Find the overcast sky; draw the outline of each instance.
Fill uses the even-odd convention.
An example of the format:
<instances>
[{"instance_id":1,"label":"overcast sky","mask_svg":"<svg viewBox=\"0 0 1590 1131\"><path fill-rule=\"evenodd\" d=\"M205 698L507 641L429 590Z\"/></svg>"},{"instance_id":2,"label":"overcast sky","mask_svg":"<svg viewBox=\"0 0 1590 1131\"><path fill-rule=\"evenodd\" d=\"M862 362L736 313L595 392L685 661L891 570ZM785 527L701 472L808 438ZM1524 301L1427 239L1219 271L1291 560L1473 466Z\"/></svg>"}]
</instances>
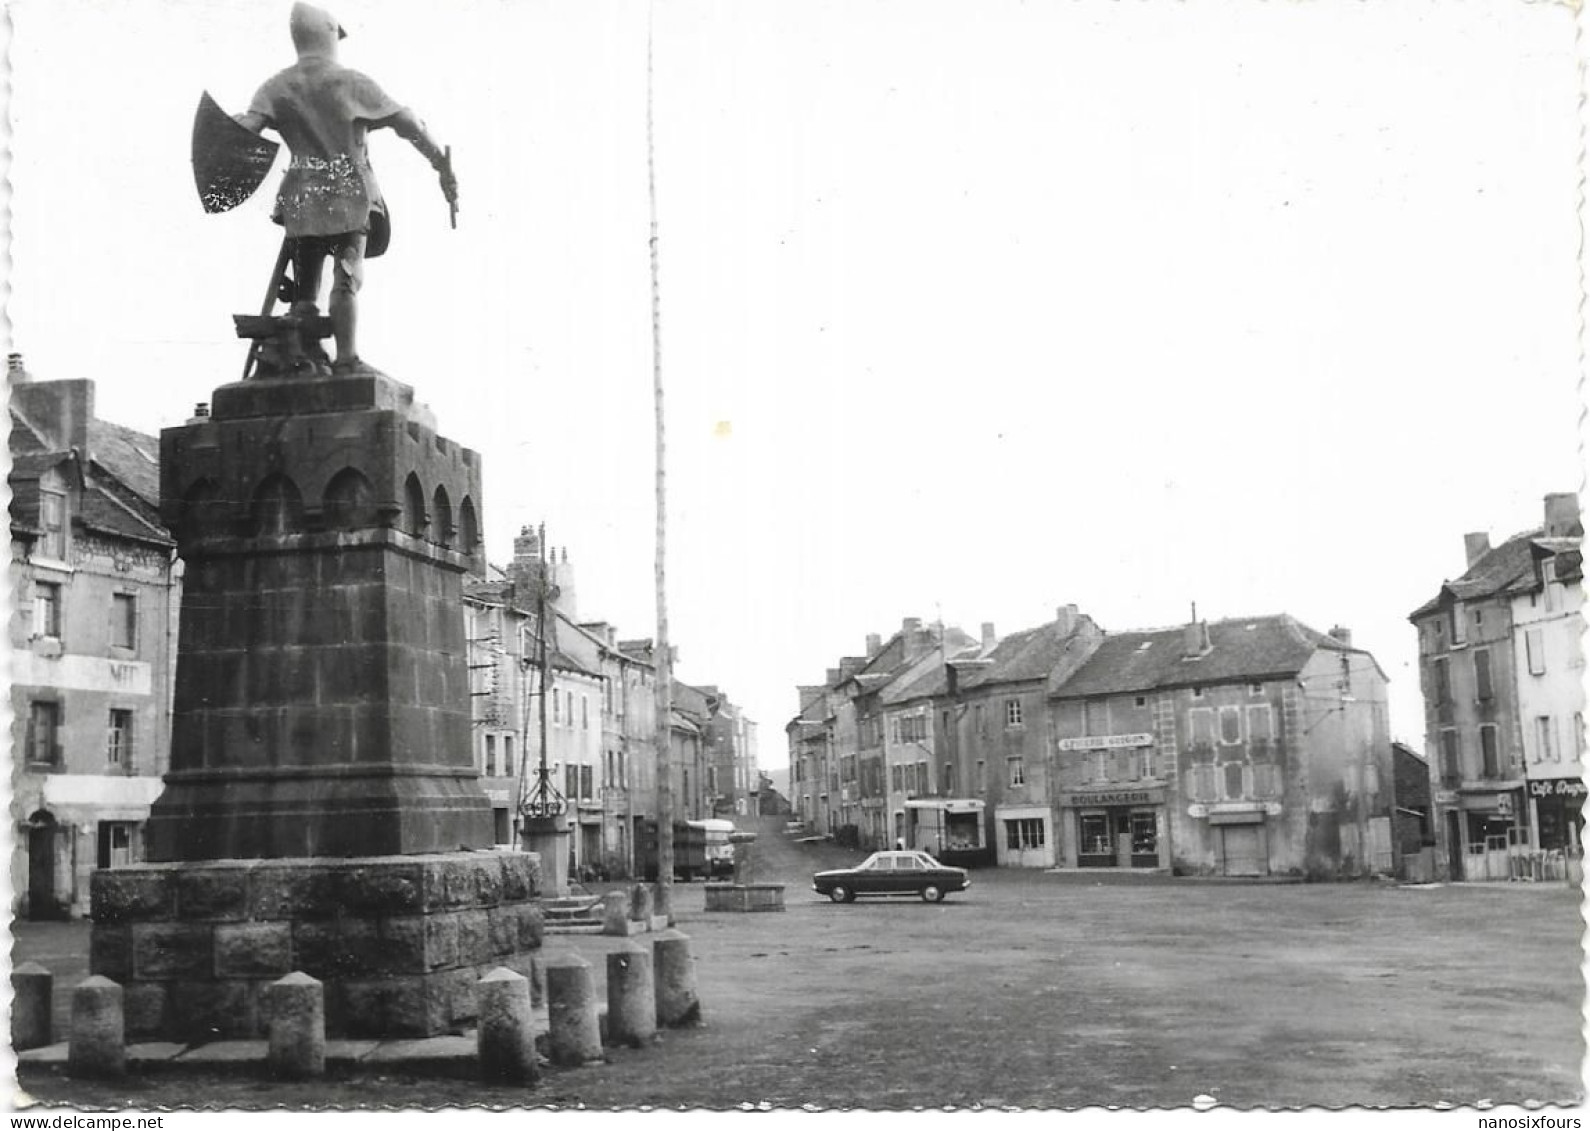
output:
<instances>
[{"instance_id":1,"label":"overcast sky","mask_svg":"<svg viewBox=\"0 0 1590 1131\"><path fill-rule=\"evenodd\" d=\"M668 449L670 622L684 680L720 685L761 723L763 763L781 767L796 688L910 616L1008 632L1039 624L1068 602L1116 630L1208 619L1287 611L1320 630L1347 624L1392 677L1392 732L1424 748L1411 610L1464 569L1462 534L1488 528L1495 540L1539 522L1542 495L1579 488L1573 16L1564 5L1514 2L1197 3L674 0L656 10L656 125ZM370 263L361 309L361 353L433 407L442 433L483 453L488 553L502 563L520 526L544 521L577 570L580 616L653 634L653 462L645 129L646 3L330 3L348 31L341 56L417 111L454 154L462 197L456 232L427 165L395 134L376 135L372 155L395 220L391 253ZM37 379L95 378L100 416L156 433L241 372L229 315L258 309L279 239L267 190L225 216L201 212L188 162L193 111L202 90L239 112L265 77L292 61L286 1L22 0L14 5L10 337Z\"/></svg>"}]
</instances>

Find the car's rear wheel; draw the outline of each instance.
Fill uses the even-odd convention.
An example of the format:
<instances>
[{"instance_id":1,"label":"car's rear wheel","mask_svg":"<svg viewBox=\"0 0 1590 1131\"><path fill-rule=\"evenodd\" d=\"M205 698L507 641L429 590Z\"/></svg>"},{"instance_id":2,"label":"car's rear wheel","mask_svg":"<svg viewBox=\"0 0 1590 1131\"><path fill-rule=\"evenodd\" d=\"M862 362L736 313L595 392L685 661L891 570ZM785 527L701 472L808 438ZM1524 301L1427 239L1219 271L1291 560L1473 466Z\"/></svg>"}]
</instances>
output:
<instances>
[{"instance_id":1,"label":"car's rear wheel","mask_svg":"<svg viewBox=\"0 0 1590 1131\"><path fill-rule=\"evenodd\" d=\"M946 894L942 888L937 885L929 884L922 889L921 896L924 902L942 902Z\"/></svg>"},{"instance_id":2,"label":"car's rear wheel","mask_svg":"<svg viewBox=\"0 0 1590 1131\"><path fill-rule=\"evenodd\" d=\"M854 894L844 884L837 884L832 889L829 894L832 901L836 903L845 903L854 900Z\"/></svg>"}]
</instances>

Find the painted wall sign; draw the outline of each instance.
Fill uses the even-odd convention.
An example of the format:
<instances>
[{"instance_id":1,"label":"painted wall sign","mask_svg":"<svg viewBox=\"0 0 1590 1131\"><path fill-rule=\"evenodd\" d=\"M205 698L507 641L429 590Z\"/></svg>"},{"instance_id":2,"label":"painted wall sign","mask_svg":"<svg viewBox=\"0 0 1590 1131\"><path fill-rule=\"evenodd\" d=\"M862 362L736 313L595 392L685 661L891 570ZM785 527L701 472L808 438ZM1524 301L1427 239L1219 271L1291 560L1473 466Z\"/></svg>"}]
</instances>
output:
<instances>
[{"instance_id":1,"label":"painted wall sign","mask_svg":"<svg viewBox=\"0 0 1590 1131\"><path fill-rule=\"evenodd\" d=\"M1531 780L1529 786L1531 795L1538 798L1558 796L1563 797L1583 797L1590 791L1581 779L1556 779L1552 780Z\"/></svg>"},{"instance_id":2,"label":"painted wall sign","mask_svg":"<svg viewBox=\"0 0 1590 1131\"><path fill-rule=\"evenodd\" d=\"M1059 805L1080 807L1085 806L1134 805L1164 804L1166 792L1162 789L1145 789L1143 790L1118 790L1091 792L1076 792L1059 795Z\"/></svg>"},{"instance_id":3,"label":"painted wall sign","mask_svg":"<svg viewBox=\"0 0 1590 1131\"><path fill-rule=\"evenodd\" d=\"M1133 733L1117 735L1065 738L1058 740L1058 749L1063 751L1095 750L1140 747L1154 745L1154 735L1147 733Z\"/></svg>"}]
</instances>

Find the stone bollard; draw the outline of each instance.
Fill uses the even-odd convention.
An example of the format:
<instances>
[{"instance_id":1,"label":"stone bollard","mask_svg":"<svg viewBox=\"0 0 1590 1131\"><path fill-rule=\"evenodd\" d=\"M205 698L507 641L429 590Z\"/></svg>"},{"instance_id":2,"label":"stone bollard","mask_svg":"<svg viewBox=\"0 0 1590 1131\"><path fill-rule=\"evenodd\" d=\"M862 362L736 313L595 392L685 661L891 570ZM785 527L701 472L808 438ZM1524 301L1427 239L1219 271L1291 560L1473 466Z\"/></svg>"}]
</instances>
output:
<instances>
[{"instance_id":1,"label":"stone bollard","mask_svg":"<svg viewBox=\"0 0 1590 1131\"><path fill-rule=\"evenodd\" d=\"M591 964L575 953L547 957L544 966L546 973L549 1031L549 1056L553 1062L562 1065L580 1065L602 1060L603 1055L594 979Z\"/></svg>"},{"instance_id":2,"label":"stone bollard","mask_svg":"<svg viewBox=\"0 0 1590 1131\"><path fill-rule=\"evenodd\" d=\"M656 1035L656 1005L651 952L647 949L630 944L607 955L607 988L609 1039L613 1043L640 1047Z\"/></svg>"},{"instance_id":3,"label":"stone bollard","mask_svg":"<svg viewBox=\"0 0 1590 1131\"><path fill-rule=\"evenodd\" d=\"M499 966L480 979L476 986L477 1034L478 1058L483 1078L493 1081L534 1084L538 1075L529 980L522 975Z\"/></svg>"},{"instance_id":4,"label":"stone bollard","mask_svg":"<svg viewBox=\"0 0 1590 1131\"><path fill-rule=\"evenodd\" d=\"M631 920L642 923L645 928L649 930L653 914L654 900L652 889L644 883L634 884L631 890L629 916Z\"/></svg>"},{"instance_id":5,"label":"stone bollard","mask_svg":"<svg viewBox=\"0 0 1590 1131\"><path fill-rule=\"evenodd\" d=\"M51 1040L53 977L48 970L35 963L29 962L15 968L11 975L13 998L11 1010L11 1029L12 1049L17 1052L49 1045Z\"/></svg>"},{"instance_id":6,"label":"stone bollard","mask_svg":"<svg viewBox=\"0 0 1590 1131\"><path fill-rule=\"evenodd\" d=\"M532 1008L539 1008L545 1005L547 998L547 981L544 960L538 956L532 956L530 963L531 970L530 977L531 1000Z\"/></svg>"},{"instance_id":7,"label":"stone bollard","mask_svg":"<svg viewBox=\"0 0 1590 1131\"><path fill-rule=\"evenodd\" d=\"M263 1003L268 1022L268 1067L275 1077L291 1080L302 1080L322 1076L325 1071L326 1036L325 1029L324 990L322 982L302 972L293 972L266 986L263 992Z\"/></svg>"},{"instance_id":8,"label":"stone bollard","mask_svg":"<svg viewBox=\"0 0 1590 1131\"><path fill-rule=\"evenodd\" d=\"M628 924L629 918L629 899L623 891L613 891L604 895L604 920L603 935L627 936L629 932Z\"/></svg>"},{"instance_id":9,"label":"stone bollard","mask_svg":"<svg viewBox=\"0 0 1590 1131\"><path fill-rule=\"evenodd\" d=\"M671 927L657 934L653 941L653 967L655 982L656 1023L660 1026L675 1027L697 1023L701 1020L700 1002L697 995L694 963L690 953L690 938Z\"/></svg>"},{"instance_id":10,"label":"stone bollard","mask_svg":"<svg viewBox=\"0 0 1590 1131\"><path fill-rule=\"evenodd\" d=\"M68 1071L73 1076L120 1077L126 1072L126 1053L122 986L96 974L85 979L73 990L71 1026L68 1054Z\"/></svg>"}]
</instances>

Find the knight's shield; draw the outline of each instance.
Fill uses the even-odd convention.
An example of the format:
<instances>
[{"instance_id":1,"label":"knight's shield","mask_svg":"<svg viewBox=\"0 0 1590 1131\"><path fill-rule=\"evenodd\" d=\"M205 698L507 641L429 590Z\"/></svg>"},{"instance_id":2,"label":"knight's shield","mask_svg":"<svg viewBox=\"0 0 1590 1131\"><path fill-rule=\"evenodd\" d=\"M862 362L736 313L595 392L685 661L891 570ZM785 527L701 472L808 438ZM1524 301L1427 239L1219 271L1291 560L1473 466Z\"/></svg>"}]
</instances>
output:
<instances>
[{"instance_id":1,"label":"knight's shield","mask_svg":"<svg viewBox=\"0 0 1590 1131\"><path fill-rule=\"evenodd\" d=\"M202 96L195 116L192 140L192 163L197 191L206 213L229 211L250 197L266 177L274 161L279 146L235 122L206 91Z\"/></svg>"}]
</instances>

